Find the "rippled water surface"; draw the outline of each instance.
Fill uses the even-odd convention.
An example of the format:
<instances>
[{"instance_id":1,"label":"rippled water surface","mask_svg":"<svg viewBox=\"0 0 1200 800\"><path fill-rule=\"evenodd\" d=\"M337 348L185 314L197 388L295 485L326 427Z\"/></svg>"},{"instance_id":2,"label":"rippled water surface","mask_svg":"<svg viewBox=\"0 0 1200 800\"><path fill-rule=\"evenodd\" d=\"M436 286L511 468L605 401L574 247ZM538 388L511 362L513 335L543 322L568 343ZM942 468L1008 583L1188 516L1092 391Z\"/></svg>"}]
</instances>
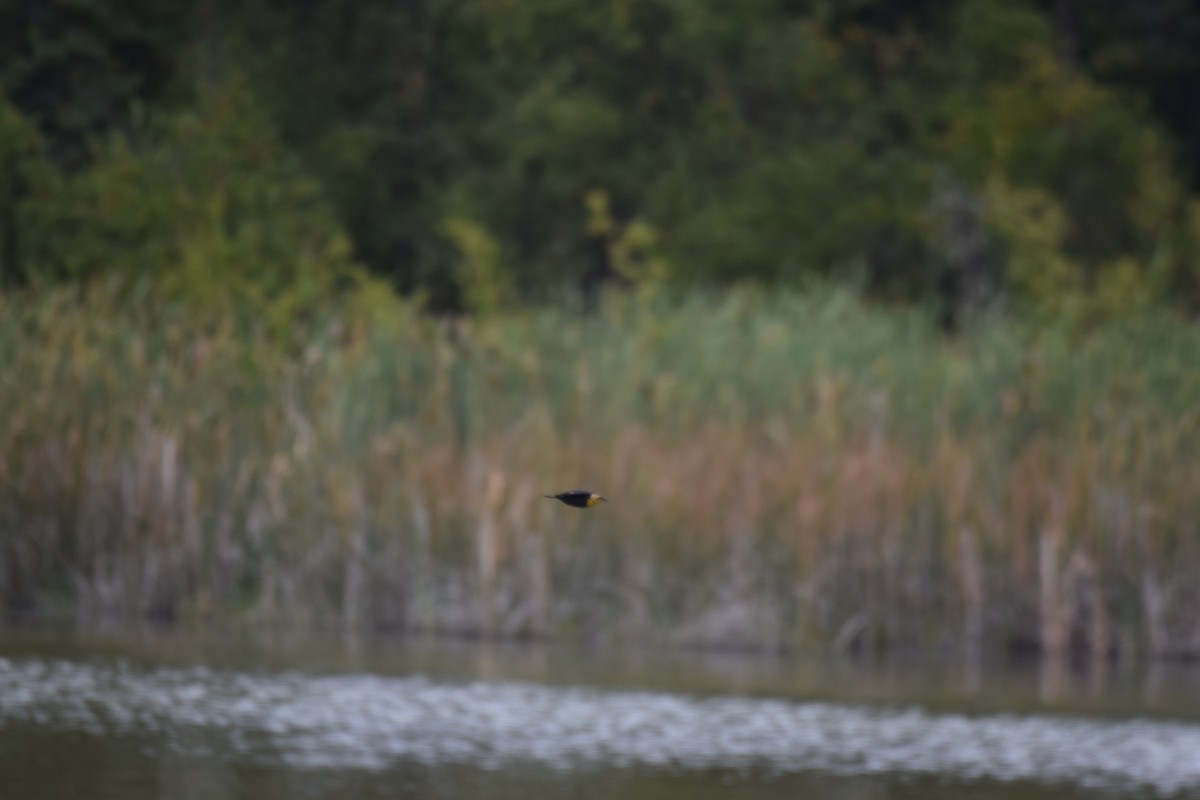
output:
<instances>
[{"instance_id":1,"label":"rippled water surface","mask_svg":"<svg viewBox=\"0 0 1200 800\"><path fill-rule=\"evenodd\" d=\"M1200 723L1194 684L1187 674L1170 682L1166 705L1149 703L1144 682L1118 683L1057 704L1046 697L1047 677L1038 673L1027 687L1020 679L978 678L971 692L893 671L858 672L845 665L806 671L784 660L765 666L729 659L696 671L695 660L636 667L601 659L533 659L518 651L409 652L403 647L349 659L292 652L204 658L212 649L64 648L44 641L0 649L0 782L13 797L556 797L682 798L687 797L1085 797L1089 796L1200 797Z\"/></svg>"}]
</instances>

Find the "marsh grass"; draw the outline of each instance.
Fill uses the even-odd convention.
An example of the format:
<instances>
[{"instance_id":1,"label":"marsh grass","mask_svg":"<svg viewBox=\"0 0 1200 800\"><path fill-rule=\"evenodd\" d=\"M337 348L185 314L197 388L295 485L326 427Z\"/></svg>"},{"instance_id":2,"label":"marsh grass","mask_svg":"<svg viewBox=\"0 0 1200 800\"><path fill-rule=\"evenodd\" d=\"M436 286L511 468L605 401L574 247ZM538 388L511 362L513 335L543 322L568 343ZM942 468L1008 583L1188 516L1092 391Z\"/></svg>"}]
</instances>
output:
<instances>
[{"instance_id":1,"label":"marsh grass","mask_svg":"<svg viewBox=\"0 0 1200 800\"><path fill-rule=\"evenodd\" d=\"M949 341L920 312L867 309L847 292L657 296L611 294L589 312L567 306L475 321L435 319L400 304L365 310L347 302L297 326L290 342L267 338L248 315L202 316L100 287L10 296L0 307L0 597L8 611L67 612L82 618L147 617L200 624L216 618L511 637L648 640L726 647L941 645L1027 645L1053 652L1181 654L1200 652L1200 330L1176 320L1148 318L1082 334L989 319ZM576 486L599 488L613 501L585 514L542 499L542 493Z\"/></svg>"}]
</instances>

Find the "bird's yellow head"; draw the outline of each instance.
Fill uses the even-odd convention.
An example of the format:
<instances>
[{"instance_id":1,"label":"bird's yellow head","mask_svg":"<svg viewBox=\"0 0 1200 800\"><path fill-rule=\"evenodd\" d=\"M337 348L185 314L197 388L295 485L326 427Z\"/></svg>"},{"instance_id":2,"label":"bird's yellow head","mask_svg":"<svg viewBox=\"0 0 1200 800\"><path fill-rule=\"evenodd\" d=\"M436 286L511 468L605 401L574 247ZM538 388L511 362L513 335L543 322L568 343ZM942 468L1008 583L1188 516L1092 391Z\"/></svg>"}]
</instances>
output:
<instances>
[{"instance_id":1,"label":"bird's yellow head","mask_svg":"<svg viewBox=\"0 0 1200 800\"><path fill-rule=\"evenodd\" d=\"M589 508L594 506L601 502L607 502L606 498L596 493L592 493L587 499L586 503Z\"/></svg>"}]
</instances>

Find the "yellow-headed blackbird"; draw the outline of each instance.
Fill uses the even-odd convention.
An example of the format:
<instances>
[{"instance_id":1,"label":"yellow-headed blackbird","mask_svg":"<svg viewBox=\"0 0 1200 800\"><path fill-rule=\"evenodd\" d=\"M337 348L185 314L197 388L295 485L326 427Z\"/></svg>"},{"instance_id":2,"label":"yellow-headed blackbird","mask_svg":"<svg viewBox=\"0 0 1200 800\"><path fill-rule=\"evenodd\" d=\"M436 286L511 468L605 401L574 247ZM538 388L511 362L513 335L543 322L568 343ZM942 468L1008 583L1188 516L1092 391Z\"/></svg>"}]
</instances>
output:
<instances>
[{"instance_id":1,"label":"yellow-headed blackbird","mask_svg":"<svg viewBox=\"0 0 1200 800\"><path fill-rule=\"evenodd\" d=\"M550 499L556 499L569 506L580 508L589 508L601 502L607 502L607 499L596 493L586 490L571 490L552 495L543 496Z\"/></svg>"}]
</instances>

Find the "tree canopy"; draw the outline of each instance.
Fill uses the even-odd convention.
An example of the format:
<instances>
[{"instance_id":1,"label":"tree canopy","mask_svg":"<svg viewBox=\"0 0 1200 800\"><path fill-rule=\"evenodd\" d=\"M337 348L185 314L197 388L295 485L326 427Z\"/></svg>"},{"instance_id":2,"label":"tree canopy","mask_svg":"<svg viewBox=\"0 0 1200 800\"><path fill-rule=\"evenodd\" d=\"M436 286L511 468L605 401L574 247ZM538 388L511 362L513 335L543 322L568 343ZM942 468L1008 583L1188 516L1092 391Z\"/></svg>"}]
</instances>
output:
<instances>
[{"instance_id":1,"label":"tree canopy","mask_svg":"<svg viewBox=\"0 0 1200 800\"><path fill-rule=\"evenodd\" d=\"M483 311L606 283L707 285L746 281L785 286L818 278L853 281L878 298L941 304L952 314L1003 298L1044 313L1112 314L1156 303L1200 311L1200 11L1184 0L1134 5L1113 2L962 0L941 3L888 0L638 0L453 0L364 0L133 2L0 0L0 275L5 286L122 275L206 304L248 292L282 319L332 288L372 275L435 306Z\"/></svg>"}]
</instances>

